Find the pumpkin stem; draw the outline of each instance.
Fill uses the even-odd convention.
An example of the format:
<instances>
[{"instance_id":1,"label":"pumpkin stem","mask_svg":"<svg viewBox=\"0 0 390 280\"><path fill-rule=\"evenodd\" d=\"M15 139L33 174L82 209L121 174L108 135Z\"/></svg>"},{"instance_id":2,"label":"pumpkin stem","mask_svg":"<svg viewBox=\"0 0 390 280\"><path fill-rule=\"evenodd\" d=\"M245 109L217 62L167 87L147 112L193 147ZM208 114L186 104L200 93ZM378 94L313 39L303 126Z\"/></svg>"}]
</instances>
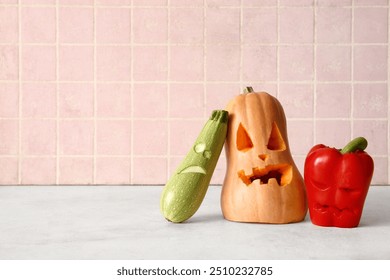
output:
<instances>
[{"instance_id":1,"label":"pumpkin stem","mask_svg":"<svg viewBox=\"0 0 390 280\"><path fill-rule=\"evenodd\" d=\"M340 152L342 154L350 153L359 150L363 151L367 146L368 144L367 140L363 137L357 137L348 143Z\"/></svg>"},{"instance_id":2,"label":"pumpkin stem","mask_svg":"<svg viewBox=\"0 0 390 280\"><path fill-rule=\"evenodd\" d=\"M253 88L250 86L244 88L244 93L249 93L254 92Z\"/></svg>"}]
</instances>

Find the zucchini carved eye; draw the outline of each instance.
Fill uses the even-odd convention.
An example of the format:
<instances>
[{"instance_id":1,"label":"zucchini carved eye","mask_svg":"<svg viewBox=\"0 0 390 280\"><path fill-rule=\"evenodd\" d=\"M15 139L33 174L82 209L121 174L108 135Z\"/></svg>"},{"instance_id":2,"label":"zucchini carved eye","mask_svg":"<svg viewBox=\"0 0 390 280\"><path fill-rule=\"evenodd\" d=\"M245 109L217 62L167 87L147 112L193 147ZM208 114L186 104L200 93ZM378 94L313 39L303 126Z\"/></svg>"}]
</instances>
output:
<instances>
[{"instance_id":1,"label":"zucchini carved eye","mask_svg":"<svg viewBox=\"0 0 390 280\"><path fill-rule=\"evenodd\" d=\"M199 143L194 146L194 151L198 154L202 154L203 157L209 159L210 159L212 154L211 151L207 150L206 149L206 144L204 143Z\"/></svg>"},{"instance_id":2,"label":"zucchini carved eye","mask_svg":"<svg viewBox=\"0 0 390 280\"><path fill-rule=\"evenodd\" d=\"M238 128L237 130L236 145L238 150L242 152L245 152L253 148L253 144L251 139L248 133L241 123L240 123Z\"/></svg>"},{"instance_id":3,"label":"zucchini carved eye","mask_svg":"<svg viewBox=\"0 0 390 280\"><path fill-rule=\"evenodd\" d=\"M203 153L204 152L206 148L206 144L204 143L199 143L194 146L194 151L199 154Z\"/></svg>"}]
</instances>

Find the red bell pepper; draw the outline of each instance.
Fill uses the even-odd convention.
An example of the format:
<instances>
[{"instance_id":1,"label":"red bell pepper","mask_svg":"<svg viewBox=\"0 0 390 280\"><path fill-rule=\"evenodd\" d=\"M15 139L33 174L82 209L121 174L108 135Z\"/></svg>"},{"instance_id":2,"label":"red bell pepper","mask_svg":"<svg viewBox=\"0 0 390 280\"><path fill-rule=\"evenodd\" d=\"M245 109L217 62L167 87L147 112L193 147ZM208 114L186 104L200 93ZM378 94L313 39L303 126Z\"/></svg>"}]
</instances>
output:
<instances>
[{"instance_id":1,"label":"red bell pepper","mask_svg":"<svg viewBox=\"0 0 390 280\"><path fill-rule=\"evenodd\" d=\"M304 166L304 178L306 187L310 217L313 224L321 226L332 226L346 228L357 227L360 221L366 196L367 195L374 169L374 163L372 158L364 150L367 146L367 140L362 137L358 137L350 142L341 150L320 144L313 147L309 152L306 158Z\"/></svg>"}]
</instances>

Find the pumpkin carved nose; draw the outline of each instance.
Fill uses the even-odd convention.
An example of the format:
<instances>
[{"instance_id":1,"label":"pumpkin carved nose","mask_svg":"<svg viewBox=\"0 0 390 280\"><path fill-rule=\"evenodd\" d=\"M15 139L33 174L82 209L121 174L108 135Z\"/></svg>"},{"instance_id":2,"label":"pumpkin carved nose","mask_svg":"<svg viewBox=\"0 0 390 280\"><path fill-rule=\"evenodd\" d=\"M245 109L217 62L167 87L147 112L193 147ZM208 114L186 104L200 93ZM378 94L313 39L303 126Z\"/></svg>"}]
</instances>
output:
<instances>
[{"instance_id":1,"label":"pumpkin carved nose","mask_svg":"<svg viewBox=\"0 0 390 280\"><path fill-rule=\"evenodd\" d=\"M268 159L268 155L266 154L259 154L259 158L263 161L266 161Z\"/></svg>"}]
</instances>

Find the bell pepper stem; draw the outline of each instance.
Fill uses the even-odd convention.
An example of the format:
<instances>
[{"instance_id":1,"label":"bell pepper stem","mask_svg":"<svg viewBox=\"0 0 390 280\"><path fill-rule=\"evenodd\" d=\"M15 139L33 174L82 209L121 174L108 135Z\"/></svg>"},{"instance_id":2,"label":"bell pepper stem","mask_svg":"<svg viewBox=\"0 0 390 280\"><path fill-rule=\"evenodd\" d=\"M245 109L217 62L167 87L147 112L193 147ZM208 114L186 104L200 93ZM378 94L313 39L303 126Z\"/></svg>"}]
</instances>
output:
<instances>
[{"instance_id":1,"label":"bell pepper stem","mask_svg":"<svg viewBox=\"0 0 390 280\"><path fill-rule=\"evenodd\" d=\"M368 144L367 140L363 137L357 137L348 143L340 152L342 154L350 153L359 150L363 151L367 146Z\"/></svg>"}]
</instances>

